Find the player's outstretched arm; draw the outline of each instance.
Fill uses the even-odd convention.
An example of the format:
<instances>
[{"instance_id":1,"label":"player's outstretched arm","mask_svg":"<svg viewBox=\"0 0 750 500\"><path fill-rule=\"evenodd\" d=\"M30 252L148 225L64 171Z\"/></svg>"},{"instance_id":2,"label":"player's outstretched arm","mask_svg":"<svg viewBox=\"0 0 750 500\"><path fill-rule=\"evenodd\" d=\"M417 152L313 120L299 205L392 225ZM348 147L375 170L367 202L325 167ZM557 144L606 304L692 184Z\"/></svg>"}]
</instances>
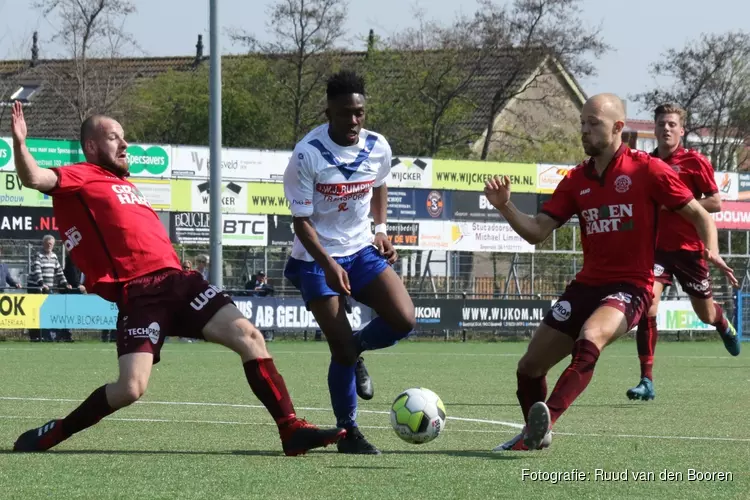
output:
<instances>
[{"instance_id":1,"label":"player's outstretched arm","mask_svg":"<svg viewBox=\"0 0 750 500\"><path fill-rule=\"evenodd\" d=\"M545 240L559 225L558 221L543 213L531 216L519 211L510 200L510 180L506 175L502 179L497 176L486 181L484 192L489 202L500 212L510 225L523 239L532 244L536 244Z\"/></svg>"},{"instance_id":2,"label":"player's outstretched arm","mask_svg":"<svg viewBox=\"0 0 750 500\"><path fill-rule=\"evenodd\" d=\"M30 153L26 145L27 127L25 120L21 103L17 101L13 103L11 118L11 127L13 139L13 143L14 161L19 178L24 186L33 189L43 192L47 192L53 189L57 184L57 176L54 171L40 168Z\"/></svg>"},{"instance_id":3,"label":"player's outstretched arm","mask_svg":"<svg viewBox=\"0 0 750 500\"><path fill-rule=\"evenodd\" d=\"M692 223L705 246L705 258L723 271L733 286L738 287L739 283L734 275L733 271L724 261L719 254L718 237L718 232L714 221L708 212L697 200L693 199L683 207L675 211Z\"/></svg>"}]
</instances>

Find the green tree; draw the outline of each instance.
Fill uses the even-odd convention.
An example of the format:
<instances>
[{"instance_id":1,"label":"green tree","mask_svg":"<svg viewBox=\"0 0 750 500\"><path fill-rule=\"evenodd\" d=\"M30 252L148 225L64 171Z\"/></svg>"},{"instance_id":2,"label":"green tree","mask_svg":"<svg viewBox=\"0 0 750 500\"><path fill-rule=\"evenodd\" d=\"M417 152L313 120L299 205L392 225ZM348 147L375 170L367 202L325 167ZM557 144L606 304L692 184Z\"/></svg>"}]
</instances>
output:
<instances>
[{"instance_id":1,"label":"green tree","mask_svg":"<svg viewBox=\"0 0 750 500\"><path fill-rule=\"evenodd\" d=\"M284 90L284 98L277 103L279 113L289 120L292 128L292 136L286 147L291 149L300 138L321 119L325 107L324 94L326 77L330 74L335 60L335 45L344 34L348 4L343 0L278 0L270 7L268 31L273 38L272 42L261 42L254 34L235 29L231 36L236 41L246 46L253 53L269 56L272 63L269 67Z\"/></svg>"},{"instance_id":2,"label":"green tree","mask_svg":"<svg viewBox=\"0 0 750 500\"><path fill-rule=\"evenodd\" d=\"M579 136L573 135L566 137L559 137L547 135L535 139L528 138L517 143L514 148L504 151L491 153L487 160L493 161L523 163L569 164L574 165L580 163L586 156L581 144Z\"/></svg>"},{"instance_id":3,"label":"green tree","mask_svg":"<svg viewBox=\"0 0 750 500\"><path fill-rule=\"evenodd\" d=\"M209 143L209 70L207 65L202 65L193 71L171 71L150 80L146 80L135 86L125 99L125 106L129 111L126 123L130 140L141 142L204 145ZM224 146L282 149L291 141L291 124L278 118L276 105L283 91L268 69L268 62L263 59L249 56L240 58L227 58L222 64L222 141Z\"/></svg>"},{"instance_id":4,"label":"green tree","mask_svg":"<svg viewBox=\"0 0 750 500\"><path fill-rule=\"evenodd\" d=\"M668 79L670 86L659 86L647 92L636 95L635 99L650 111L663 102L673 102L685 108L688 114L685 125L686 142L689 146L698 148L709 157L716 170L734 170L737 166L737 154L744 149L744 144L750 140L750 114L747 103L750 98L750 34L742 32L728 32L721 34L704 34L697 40L691 40L683 48L667 50L651 68L651 75L660 80Z\"/></svg>"}]
</instances>

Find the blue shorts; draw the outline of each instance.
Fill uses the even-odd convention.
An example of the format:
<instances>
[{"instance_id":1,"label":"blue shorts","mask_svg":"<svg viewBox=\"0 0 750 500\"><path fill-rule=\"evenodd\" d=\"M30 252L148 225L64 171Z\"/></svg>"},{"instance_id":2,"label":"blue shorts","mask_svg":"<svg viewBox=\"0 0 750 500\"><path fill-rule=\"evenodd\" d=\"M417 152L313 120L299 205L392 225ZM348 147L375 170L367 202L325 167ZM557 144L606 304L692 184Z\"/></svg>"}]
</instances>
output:
<instances>
[{"instance_id":1,"label":"blue shorts","mask_svg":"<svg viewBox=\"0 0 750 500\"><path fill-rule=\"evenodd\" d=\"M375 278L389 266L387 259L381 255L376 247L369 245L352 255L343 257L334 257L335 261L347 272L353 297L357 300L357 295ZM306 305L313 300L329 296L336 296L341 295L329 287L326 282L324 271L318 263L289 258L284 271L284 276L299 290Z\"/></svg>"}]
</instances>

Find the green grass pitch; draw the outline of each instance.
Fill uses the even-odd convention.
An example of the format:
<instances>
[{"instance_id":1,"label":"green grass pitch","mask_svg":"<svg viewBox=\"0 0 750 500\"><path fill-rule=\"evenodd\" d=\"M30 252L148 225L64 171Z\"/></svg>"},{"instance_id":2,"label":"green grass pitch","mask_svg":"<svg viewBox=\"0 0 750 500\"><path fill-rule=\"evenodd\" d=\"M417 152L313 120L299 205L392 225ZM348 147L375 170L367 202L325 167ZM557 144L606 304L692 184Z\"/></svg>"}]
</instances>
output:
<instances>
[{"instance_id":1,"label":"green grass pitch","mask_svg":"<svg viewBox=\"0 0 750 500\"><path fill-rule=\"evenodd\" d=\"M375 386L375 399L361 403L359 421L366 436L384 452L381 456L342 456L331 447L293 458L283 456L274 423L249 390L237 355L207 343L185 344L172 340L166 344L143 401L118 412L45 454L16 454L9 451L15 438L24 430L65 415L98 386L116 376L115 345L90 342L51 345L8 342L0 345L0 498L29 500L38 498L147 499L221 499L228 498L291 499L344 498L366 499L451 498L748 498L750 494L750 363L745 352L737 358L728 356L719 342L664 342L657 345L655 370L656 400L647 403L628 401L624 392L639 381L638 361L634 341L621 341L604 350L590 386L558 422L551 449L536 452L493 454L489 450L513 436L521 416L517 405L515 367L525 343L450 343L406 342L391 349L364 355ZM293 397L299 415L320 426L333 424L326 379L329 355L323 342L270 342L269 347ZM417 446L402 442L391 429L387 409L402 389L423 386L435 391L444 401L448 418L445 433L429 444ZM731 473L731 481L689 481L688 470ZM586 479L556 481L553 473L578 470ZM562 362L548 377L550 391L567 361ZM669 481L663 471L683 474ZM597 468L608 475L596 477Z\"/></svg>"}]
</instances>

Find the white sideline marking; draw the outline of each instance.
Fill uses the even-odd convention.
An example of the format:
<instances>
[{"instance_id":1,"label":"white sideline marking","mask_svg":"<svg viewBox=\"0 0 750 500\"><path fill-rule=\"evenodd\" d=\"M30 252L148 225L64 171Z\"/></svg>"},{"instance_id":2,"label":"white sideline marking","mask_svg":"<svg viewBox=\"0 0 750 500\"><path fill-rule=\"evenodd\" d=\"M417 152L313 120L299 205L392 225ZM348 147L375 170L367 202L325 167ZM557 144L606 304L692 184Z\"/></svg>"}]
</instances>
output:
<instances>
[{"instance_id":1,"label":"white sideline marking","mask_svg":"<svg viewBox=\"0 0 750 500\"><path fill-rule=\"evenodd\" d=\"M221 407L237 408L260 409L266 408L260 405L220 403L202 402L182 402L160 401L138 401L134 404L170 405L177 406L198 406ZM466 418L448 416L446 420L451 420L499 425L516 428L523 428L523 424L493 420ZM0 400L31 401L54 402L81 402L82 400L76 399L52 398L0 397ZM358 413L390 415L390 411L384 411L357 409ZM327 408L303 407L296 407L300 410L309 411L321 411L328 412L332 410Z\"/></svg>"},{"instance_id":2,"label":"white sideline marking","mask_svg":"<svg viewBox=\"0 0 750 500\"><path fill-rule=\"evenodd\" d=\"M524 354L520 351L516 353L459 353L437 352L388 352L372 351L367 354L373 356L439 356L462 357L504 357L519 358ZM54 347L54 352L62 352L66 351L77 352L91 352L112 353L116 352L114 344L111 348L84 348ZM204 349L192 352L185 350L167 351L170 355L181 354L234 354L230 349ZM731 359L725 355L712 356L708 355L661 355L659 359ZM271 350L271 355L325 355L330 356L330 351L287 351L281 350L275 351ZM46 352L33 347L0 347L0 352L7 351L27 351ZM606 358L619 359L637 359L637 355L607 355ZM164 344L167 349L169 344Z\"/></svg>"},{"instance_id":3,"label":"white sideline marking","mask_svg":"<svg viewBox=\"0 0 750 500\"><path fill-rule=\"evenodd\" d=\"M584 433L553 432L554 435L577 437L596 437L630 439L657 439L695 441L750 442L750 438L719 437L709 436L681 436L618 434ZM258 423L227 421L163 419L105 417L106 420L121 421L167 423L196 423L226 425L276 425L271 423ZM183 402L151 401L139 401L135 404L150 404L184 406L207 406L258 409L265 409L265 406L257 405L219 403ZM523 428L523 424L502 421L456 417L447 416L447 420L453 420L494 425L519 429ZM71 402L82 402L78 399L6 397L0 396L0 400L13 401ZM466 430L456 429L451 432L464 432L487 433L508 432L497 430ZM38 419L38 416L0 416L0 419ZM359 413L382 414L389 414L389 411L358 410ZM299 407L300 410L311 411L331 411L330 409L307 407ZM386 426L360 426L367 429L391 429Z\"/></svg>"}]
</instances>

